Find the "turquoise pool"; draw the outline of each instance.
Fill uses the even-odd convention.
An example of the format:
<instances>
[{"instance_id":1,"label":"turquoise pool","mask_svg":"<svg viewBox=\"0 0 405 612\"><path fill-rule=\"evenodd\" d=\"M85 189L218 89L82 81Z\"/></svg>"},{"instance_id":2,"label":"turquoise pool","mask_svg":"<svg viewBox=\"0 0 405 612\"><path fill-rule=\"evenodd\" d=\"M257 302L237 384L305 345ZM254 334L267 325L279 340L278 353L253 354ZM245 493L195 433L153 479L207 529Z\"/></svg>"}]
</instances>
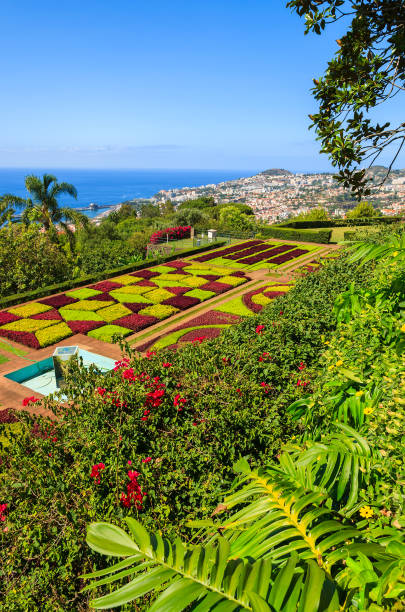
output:
<instances>
[{"instance_id":1,"label":"turquoise pool","mask_svg":"<svg viewBox=\"0 0 405 612\"><path fill-rule=\"evenodd\" d=\"M59 390L56 383L52 357L50 357L17 370L4 376L22 385L33 391L46 396ZM83 360L84 368L93 365L103 372L109 371L113 369L115 362L113 359L87 351L83 349L79 349L79 355Z\"/></svg>"}]
</instances>

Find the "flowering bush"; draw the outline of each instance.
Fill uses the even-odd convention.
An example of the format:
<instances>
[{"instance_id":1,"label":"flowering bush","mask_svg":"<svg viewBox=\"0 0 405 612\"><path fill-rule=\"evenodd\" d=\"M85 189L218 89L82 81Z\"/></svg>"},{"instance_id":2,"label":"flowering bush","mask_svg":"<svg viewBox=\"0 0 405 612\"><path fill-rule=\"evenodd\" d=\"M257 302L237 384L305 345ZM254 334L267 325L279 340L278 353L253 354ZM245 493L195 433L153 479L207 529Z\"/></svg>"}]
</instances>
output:
<instances>
[{"instance_id":1,"label":"flowering bush","mask_svg":"<svg viewBox=\"0 0 405 612\"><path fill-rule=\"evenodd\" d=\"M220 294L225 292L233 288L233 285L232 285L228 283L221 282L211 281L200 287L201 290L209 291L214 293L215 294Z\"/></svg>"},{"instance_id":2,"label":"flowering bush","mask_svg":"<svg viewBox=\"0 0 405 612\"><path fill-rule=\"evenodd\" d=\"M179 240L185 238L189 238L191 234L191 226L180 226L176 227L172 227L157 231L151 235L150 240L150 244L156 244L164 242L168 239L170 241L175 240Z\"/></svg>"},{"instance_id":3,"label":"flowering bush","mask_svg":"<svg viewBox=\"0 0 405 612\"><path fill-rule=\"evenodd\" d=\"M92 289L103 292L108 292L112 290L112 289L116 289L121 287L124 286L120 283L115 282L106 280L107 281L102 281L90 286L89 288Z\"/></svg>"}]
</instances>

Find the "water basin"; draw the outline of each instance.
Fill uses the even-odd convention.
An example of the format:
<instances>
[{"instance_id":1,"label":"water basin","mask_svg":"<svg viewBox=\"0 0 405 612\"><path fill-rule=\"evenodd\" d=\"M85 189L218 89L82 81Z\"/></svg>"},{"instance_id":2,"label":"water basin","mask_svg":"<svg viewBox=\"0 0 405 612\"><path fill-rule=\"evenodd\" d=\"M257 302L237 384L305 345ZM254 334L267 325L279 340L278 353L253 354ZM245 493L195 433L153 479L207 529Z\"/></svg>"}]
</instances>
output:
<instances>
[{"instance_id":1,"label":"water basin","mask_svg":"<svg viewBox=\"0 0 405 612\"><path fill-rule=\"evenodd\" d=\"M5 375L5 377L16 382L33 391L46 396L59 390L56 384L55 372L53 368L53 359L50 357L27 366ZM115 364L115 360L80 348L79 355L83 360L84 367L89 367L93 365L103 372L111 371Z\"/></svg>"}]
</instances>

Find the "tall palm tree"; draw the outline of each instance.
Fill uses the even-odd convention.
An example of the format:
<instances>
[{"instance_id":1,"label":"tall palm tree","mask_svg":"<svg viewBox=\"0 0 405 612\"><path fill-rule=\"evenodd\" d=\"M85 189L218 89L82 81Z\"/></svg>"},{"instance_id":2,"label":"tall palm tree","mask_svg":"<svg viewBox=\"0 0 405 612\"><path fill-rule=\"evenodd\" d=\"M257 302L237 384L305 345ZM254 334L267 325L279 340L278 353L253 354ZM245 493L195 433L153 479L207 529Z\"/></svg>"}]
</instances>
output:
<instances>
[{"instance_id":1,"label":"tall palm tree","mask_svg":"<svg viewBox=\"0 0 405 612\"><path fill-rule=\"evenodd\" d=\"M46 231L53 230L57 224L64 229L71 243L74 235L68 223L73 223L76 227L81 227L85 228L89 223L88 217L72 208L59 206L58 197L62 194L68 194L77 200L77 190L73 185L65 182L58 183L57 178L50 174L44 174L42 178L34 175L29 175L25 177L25 186L31 197L26 199L10 194L3 195L1 199L1 204L5 207L16 207L23 208L22 219L24 223L36 222L41 224Z\"/></svg>"}]
</instances>

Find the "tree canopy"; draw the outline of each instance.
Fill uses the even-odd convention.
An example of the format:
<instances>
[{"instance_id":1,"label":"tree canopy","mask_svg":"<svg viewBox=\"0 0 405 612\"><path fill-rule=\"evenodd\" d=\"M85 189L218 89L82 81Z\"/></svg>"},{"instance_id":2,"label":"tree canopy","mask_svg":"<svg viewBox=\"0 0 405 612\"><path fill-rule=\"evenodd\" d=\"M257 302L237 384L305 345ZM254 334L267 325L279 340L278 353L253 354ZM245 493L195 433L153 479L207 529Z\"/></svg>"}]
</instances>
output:
<instances>
[{"instance_id":1,"label":"tree canopy","mask_svg":"<svg viewBox=\"0 0 405 612\"><path fill-rule=\"evenodd\" d=\"M366 201L361 201L355 208L348 212L346 216L350 219L371 218L379 215L379 211L372 206L372 204Z\"/></svg>"},{"instance_id":2,"label":"tree canopy","mask_svg":"<svg viewBox=\"0 0 405 612\"><path fill-rule=\"evenodd\" d=\"M314 80L313 96L319 105L319 111L309 117L322 145L321 152L328 154L333 165L339 169L338 181L350 188L358 199L370 193L370 178L360 164L372 165L386 149L393 150L391 163L380 184L385 181L405 142L405 121L393 126L389 121L378 123L369 112L405 90L405 0L289 0L287 5L300 16L305 17L306 27L305 33L312 32L319 34L330 24L342 19L349 24L345 33L337 43L338 49L330 61L323 77Z\"/></svg>"},{"instance_id":3,"label":"tree canopy","mask_svg":"<svg viewBox=\"0 0 405 612\"><path fill-rule=\"evenodd\" d=\"M325 221L329 219L328 213L326 209L320 206L311 209L304 213L302 213L293 218L294 220L301 221Z\"/></svg>"}]
</instances>

